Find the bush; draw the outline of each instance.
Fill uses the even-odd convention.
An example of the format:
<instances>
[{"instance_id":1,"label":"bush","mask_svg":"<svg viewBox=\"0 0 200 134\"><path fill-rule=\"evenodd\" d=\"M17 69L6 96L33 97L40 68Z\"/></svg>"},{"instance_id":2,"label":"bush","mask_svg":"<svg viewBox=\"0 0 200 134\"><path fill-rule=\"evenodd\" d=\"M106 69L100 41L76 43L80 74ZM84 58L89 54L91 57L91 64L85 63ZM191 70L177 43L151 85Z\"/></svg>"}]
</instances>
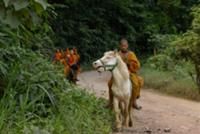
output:
<instances>
[{"instance_id":1,"label":"bush","mask_svg":"<svg viewBox=\"0 0 200 134\"><path fill-rule=\"evenodd\" d=\"M111 49L115 49L117 47L119 38L124 37L128 39L130 44L130 48L135 50L141 57L146 57L152 54L154 46L158 48L161 46L157 46L157 42L151 40L154 36L158 36L162 34L176 34L184 30L188 27L191 20L189 13L190 8L193 4L197 3L196 0L184 1L174 2L178 0L165 1L161 0L157 1L151 0L125 0L104 1L94 0L78 0L74 1L70 0L61 1L55 0L48 1L55 7L55 11L57 15L56 19L52 19L52 26L55 33L54 42L56 46L64 49L67 47L77 47L80 51L82 61L87 62L94 58L99 57L104 52Z\"/></svg>"},{"instance_id":2,"label":"bush","mask_svg":"<svg viewBox=\"0 0 200 134\"><path fill-rule=\"evenodd\" d=\"M194 18L191 25L191 29L190 29L179 38L177 38L177 40L173 42L173 44L176 48L177 53L178 57L182 59L183 58L191 62L195 67L196 83L199 89L199 94L200 92L200 23L199 18L200 20L200 13L199 15L200 9L200 4L199 4L193 8L191 14L192 14Z\"/></svg>"},{"instance_id":3,"label":"bush","mask_svg":"<svg viewBox=\"0 0 200 134\"><path fill-rule=\"evenodd\" d=\"M2 63L0 66L1 70L1 82L0 86L2 91L0 103L0 110L2 111L0 114L0 133L33 133L37 132L46 133L64 133L68 134L75 133L84 133L91 134L95 131L97 133L109 133L111 130L111 124L112 118L111 113L107 110L103 109L104 101L96 98L92 95L90 95L82 91L75 86L69 84L65 79L62 72L63 70L58 66L53 65L42 55L38 52L34 52L30 50L19 47L9 46L0 49L0 56Z\"/></svg>"},{"instance_id":4,"label":"bush","mask_svg":"<svg viewBox=\"0 0 200 134\"><path fill-rule=\"evenodd\" d=\"M153 89L163 93L166 93L175 96L193 100L198 101L200 101L200 96L198 93L198 89L195 83L189 75L188 73L181 73L181 75L176 71L169 71L157 70L152 68L148 66L146 66L142 68L140 72L141 75L144 79L146 88L153 88ZM184 70L183 72L185 72Z\"/></svg>"},{"instance_id":5,"label":"bush","mask_svg":"<svg viewBox=\"0 0 200 134\"><path fill-rule=\"evenodd\" d=\"M93 134L93 131L100 134L103 133L109 133L111 130L111 120L110 111L103 109L104 101L86 93L77 87L69 84L67 80L64 78L63 71L63 67L51 63L48 56L54 48L54 45L51 37L53 33L48 20L53 18L53 10L50 9L51 5L42 0L24 1L26 0L18 1L13 1L5 0L0 2L1 11L0 14L0 92L0 111L1 109L0 118L0 133L5 134L9 133L10 134L25 133L29 134L36 133L51 133L58 134L62 133L69 134L73 133L77 134L82 133Z\"/></svg>"}]
</instances>

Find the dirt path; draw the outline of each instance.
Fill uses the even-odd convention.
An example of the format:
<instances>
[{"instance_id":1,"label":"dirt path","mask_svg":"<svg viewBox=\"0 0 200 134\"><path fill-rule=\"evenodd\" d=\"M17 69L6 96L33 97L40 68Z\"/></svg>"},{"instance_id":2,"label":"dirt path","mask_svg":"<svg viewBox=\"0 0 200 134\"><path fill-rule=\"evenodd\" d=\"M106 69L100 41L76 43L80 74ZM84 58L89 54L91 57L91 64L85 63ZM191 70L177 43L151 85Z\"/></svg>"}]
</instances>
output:
<instances>
[{"instance_id":1,"label":"dirt path","mask_svg":"<svg viewBox=\"0 0 200 134\"><path fill-rule=\"evenodd\" d=\"M173 97L163 95L156 93L149 89L143 89L140 96L142 96L138 102L143 108L141 111L134 110L134 126L131 128L125 129L121 132L113 134L168 134L200 134L200 103L194 102ZM110 77L110 73L104 73L100 74L94 71L89 71L91 72L86 72L82 73L79 77L80 81L78 84L82 87L90 89L89 92L95 93L97 97L101 97L108 98L107 82Z\"/></svg>"}]
</instances>

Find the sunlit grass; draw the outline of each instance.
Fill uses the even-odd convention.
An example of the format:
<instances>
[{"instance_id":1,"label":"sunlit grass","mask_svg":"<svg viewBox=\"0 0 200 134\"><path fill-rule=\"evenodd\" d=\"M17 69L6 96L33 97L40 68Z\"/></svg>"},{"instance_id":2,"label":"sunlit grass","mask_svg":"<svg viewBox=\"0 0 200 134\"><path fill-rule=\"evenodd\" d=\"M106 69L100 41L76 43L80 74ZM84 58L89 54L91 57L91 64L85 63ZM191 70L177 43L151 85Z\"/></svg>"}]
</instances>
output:
<instances>
[{"instance_id":1,"label":"sunlit grass","mask_svg":"<svg viewBox=\"0 0 200 134\"><path fill-rule=\"evenodd\" d=\"M148 88L152 88L158 91L169 94L171 95L189 99L197 101L200 101L200 95L198 92L198 91L197 87L195 83L189 75L181 76L178 75L173 72L165 71L161 71L145 67L141 69L140 74L143 77L145 81L145 87Z\"/></svg>"}]
</instances>

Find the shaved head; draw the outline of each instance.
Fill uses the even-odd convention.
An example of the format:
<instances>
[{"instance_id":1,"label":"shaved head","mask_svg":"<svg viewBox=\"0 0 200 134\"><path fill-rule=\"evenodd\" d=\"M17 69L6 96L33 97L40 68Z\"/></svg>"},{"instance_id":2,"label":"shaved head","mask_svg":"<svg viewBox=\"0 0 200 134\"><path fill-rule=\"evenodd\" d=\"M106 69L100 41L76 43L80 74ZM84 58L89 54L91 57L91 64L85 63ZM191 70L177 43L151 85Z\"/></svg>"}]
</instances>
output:
<instances>
[{"instance_id":1,"label":"shaved head","mask_svg":"<svg viewBox=\"0 0 200 134\"><path fill-rule=\"evenodd\" d=\"M121 51L124 52L126 52L128 50L129 44L128 46L128 41L124 38L122 38L119 43L120 47L119 45Z\"/></svg>"}]
</instances>

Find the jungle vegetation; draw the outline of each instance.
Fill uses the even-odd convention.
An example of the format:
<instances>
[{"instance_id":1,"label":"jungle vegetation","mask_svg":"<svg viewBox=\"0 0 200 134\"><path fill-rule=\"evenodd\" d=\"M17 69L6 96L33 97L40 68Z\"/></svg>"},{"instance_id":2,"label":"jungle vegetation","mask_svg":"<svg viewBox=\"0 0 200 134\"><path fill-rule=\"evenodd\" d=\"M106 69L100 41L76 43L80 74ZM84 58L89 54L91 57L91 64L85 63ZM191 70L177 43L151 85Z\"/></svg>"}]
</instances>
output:
<instances>
[{"instance_id":1,"label":"jungle vegetation","mask_svg":"<svg viewBox=\"0 0 200 134\"><path fill-rule=\"evenodd\" d=\"M16 1L12 0L2 0L0 3L0 105L0 133L5 134L9 133L13 134L20 133L56 133L60 134L83 133L92 134L94 130L100 134L110 132L112 119L110 111L103 109L105 101L87 93L72 85L63 77L63 73L60 65L52 65L52 58L55 50L59 48L76 47L81 55L81 60L82 64L90 64L92 60L100 56L104 52L118 47L118 40L122 37L126 37L130 45L130 49L136 53L143 65L140 74L144 77L146 85L145 86L154 88L164 92L194 100L200 100L200 67L200 5L198 0L92 0L20 0Z\"/></svg>"}]
</instances>

